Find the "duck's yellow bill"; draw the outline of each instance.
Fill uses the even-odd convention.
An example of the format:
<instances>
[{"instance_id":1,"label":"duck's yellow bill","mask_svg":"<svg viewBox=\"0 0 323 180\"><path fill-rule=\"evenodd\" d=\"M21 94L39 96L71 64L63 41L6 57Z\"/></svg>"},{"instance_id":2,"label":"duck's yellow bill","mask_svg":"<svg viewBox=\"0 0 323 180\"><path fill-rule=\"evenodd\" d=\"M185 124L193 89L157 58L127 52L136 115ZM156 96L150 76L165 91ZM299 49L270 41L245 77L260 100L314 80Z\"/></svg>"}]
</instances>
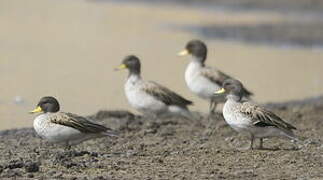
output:
<instances>
[{"instance_id":1,"label":"duck's yellow bill","mask_svg":"<svg viewBox=\"0 0 323 180\"><path fill-rule=\"evenodd\" d=\"M41 107L39 106L38 106L33 110L28 113L38 113L43 111Z\"/></svg>"},{"instance_id":2,"label":"duck's yellow bill","mask_svg":"<svg viewBox=\"0 0 323 180\"><path fill-rule=\"evenodd\" d=\"M122 70L127 68L128 67L124 64L119 65L116 69L115 67L115 70Z\"/></svg>"},{"instance_id":3,"label":"duck's yellow bill","mask_svg":"<svg viewBox=\"0 0 323 180\"><path fill-rule=\"evenodd\" d=\"M186 49L181 51L176 55L180 56L184 56L189 54L189 53Z\"/></svg>"},{"instance_id":4,"label":"duck's yellow bill","mask_svg":"<svg viewBox=\"0 0 323 180\"><path fill-rule=\"evenodd\" d=\"M213 93L216 94L222 94L226 92L224 88L221 88L221 89Z\"/></svg>"}]
</instances>

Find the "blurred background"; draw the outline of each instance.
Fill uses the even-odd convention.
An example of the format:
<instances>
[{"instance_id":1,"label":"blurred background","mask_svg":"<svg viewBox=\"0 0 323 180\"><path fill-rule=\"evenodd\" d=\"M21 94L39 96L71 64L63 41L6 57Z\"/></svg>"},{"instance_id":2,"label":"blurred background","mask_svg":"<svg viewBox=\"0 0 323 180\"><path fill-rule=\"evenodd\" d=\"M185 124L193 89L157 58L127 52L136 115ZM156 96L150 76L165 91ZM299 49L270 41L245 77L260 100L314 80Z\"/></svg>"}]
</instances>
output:
<instances>
[{"instance_id":1,"label":"blurred background","mask_svg":"<svg viewBox=\"0 0 323 180\"><path fill-rule=\"evenodd\" d=\"M129 1L117 0L0 0L0 129L32 126L34 116L27 113L33 109L40 98L49 95L57 97L61 104L61 110L89 116L101 109L124 109L134 111L127 103L123 87L128 72L116 72L112 69L119 65L123 57L130 54L136 54L141 58L143 66L143 77L147 80L154 80L178 92L195 103L191 110L207 112L208 103L194 96L186 87L184 80L184 72L189 59L176 57L176 53L183 48L190 39L201 39L207 43L209 50L207 64L216 67L240 80L255 93L254 100L260 103L298 100L323 94L323 60L323 0L173 0Z\"/></svg>"}]
</instances>

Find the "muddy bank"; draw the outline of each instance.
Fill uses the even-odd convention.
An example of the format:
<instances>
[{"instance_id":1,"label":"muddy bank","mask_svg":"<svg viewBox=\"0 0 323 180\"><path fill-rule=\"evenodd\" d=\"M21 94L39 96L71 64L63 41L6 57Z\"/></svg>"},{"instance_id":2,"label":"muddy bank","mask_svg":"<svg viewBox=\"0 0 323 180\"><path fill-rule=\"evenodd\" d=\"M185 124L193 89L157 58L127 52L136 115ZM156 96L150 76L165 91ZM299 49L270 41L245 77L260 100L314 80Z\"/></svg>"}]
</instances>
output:
<instances>
[{"instance_id":1,"label":"muddy bank","mask_svg":"<svg viewBox=\"0 0 323 180\"><path fill-rule=\"evenodd\" d=\"M46 143L38 138L30 128L1 131L0 136L0 178L11 178L15 177L19 179L27 178L46 179L50 178L65 179L318 179L323 178L323 148L322 141L323 133L322 129L323 121L323 97L302 101L277 104L267 104L271 109L298 128L297 134L304 140L300 143L294 144L286 140L278 139L265 140L264 144L269 150L260 150L248 151L239 149L246 147L249 142L247 138L234 132L230 127L224 126L217 128L215 122L224 122L220 112L213 117L214 122L210 123L199 113L194 113L196 117L191 120L180 118L159 119L152 121L130 113L126 111L100 111L91 117L121 132L121 137L117 139L103 138L89 141L73 147L71 151L65 151L60 147Z\"/></svg>"}]
</instances>

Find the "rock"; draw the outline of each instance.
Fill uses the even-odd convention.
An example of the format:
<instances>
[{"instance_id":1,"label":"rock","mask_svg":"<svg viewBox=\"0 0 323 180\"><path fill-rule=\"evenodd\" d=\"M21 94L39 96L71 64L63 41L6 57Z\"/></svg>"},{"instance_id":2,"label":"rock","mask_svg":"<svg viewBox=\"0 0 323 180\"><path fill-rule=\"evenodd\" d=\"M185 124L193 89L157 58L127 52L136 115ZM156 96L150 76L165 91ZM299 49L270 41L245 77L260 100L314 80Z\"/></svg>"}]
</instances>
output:
<instances>
[{"instance_id":1,"label":"rock","mask_svg":"<svg viewBox=\"0 0 323 180\"><path fill-rule=\"evenodd\" d=\"M20 168L24 167L24 163L22 161L18 160L13 160L11 161L10 161L6 168L13 169Z\"/></svg>"},{"instance_id":2,"label":"rock","mask_svg":"<svg viewBox=\"0 0 323 180\"><path fill-rule=\"evenodd\" d=\"M39 170L39 164L34 162L27 162L25 165L25 171L28 172L32 173L33 172L38 172Z\"/></svg>"}]
</instances>

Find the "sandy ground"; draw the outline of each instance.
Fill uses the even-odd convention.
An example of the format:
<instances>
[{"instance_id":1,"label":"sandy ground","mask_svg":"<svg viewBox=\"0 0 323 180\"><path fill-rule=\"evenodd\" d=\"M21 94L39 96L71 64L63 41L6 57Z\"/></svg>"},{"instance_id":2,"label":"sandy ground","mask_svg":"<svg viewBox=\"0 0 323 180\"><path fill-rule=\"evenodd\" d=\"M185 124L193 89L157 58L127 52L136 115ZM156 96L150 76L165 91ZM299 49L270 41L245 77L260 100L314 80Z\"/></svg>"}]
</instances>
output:
<instances>
[{"instance_id":1,"label":"sandy ground","mask_svg":"<svg viewBox=\"0 0 323 180\"><path fill-rule=\"evenodd\" d=\"M261 102L273 102L297 99L319 95L323 92L322 68L323 64L323 51L306 48L285 48L210 39L181 29L184 26L201 26L217 24L233 24L280 23L291 19L289 15L268 11L244 11L206 10L202 8L184 7L177 5L154 5L92 1L79 0L75 1L34 0L27 1L11 0L0 0L0 78L1 88L0 105L1 129L31 126L33 117L28 114L42 96L49 95L57 96L64 110L84 115L93 113L100 109L131 109L124 98L123 85L127 72L114 72L113 68L118 65L124 56L130 54L137 54L143 61L143 76L147 79L157 81L180 93L187 98L194 101L195 105L192 109L205 112L207 108L207 103L199 99L189 92L184 81L184 72L187 62L185 58L176 57L176 53L183 48L186 42L193 38L199 38L206 41L210 50L208 64L215 66L243 81L246 86L256 94L255 100Z\"/></svg>"},{"instance_id":2,"label":"sandy ground","mask_svg":"<svg viewBox=\"0 0 323 180\"><path fill-rule=\"evenodd\" d=\"M295 132L302 141L295 144L283 139L268 139L263 143L268 150L243 150L250 143L245 136L237 134L229 126L218 126L224 122L220 112L215 115L211 123L206 120L205 113L208 105L191 94L185 86L183 75L187 60L175 56L176 52L182 49L187 41L193 38L201 38L209 44L210 51L208 64L215 66L241 79L256 95L254 99L259 102L280 102L321 95L323 91L322 66L323 50L313 48L286 48L241 42L217 40L201 34L186 30L185 27L224 27L242 25L275 24L284 25L288 22L297 23L310 20L314 25L312 16L290 14L277 11L231 11L180 6L175 4L116 3L99 0L31 0L27 1L9 0L0 0L0 105L1 129L31 126L33 117L27 114L35 105L41 96L54 95L60 100L63 110L83 115L94 114L90 117L120 132L120 137L115 139L103 138L89 141L73 147L71 151L64 151L61 147L47 143L38 137L32 128L13 129L0 131L0 179L185 179L323 179L323 130L323 97L284 103L274 103L265 105L299 129ZM155 80L179 92L195 102L194 117L190 120L176 117L156 120L146 119L127 111L110 111L114 109L130 109L123 94L123 84L127 72L113 72L113 68L118 65L123 57L132 52L142 57L144 78ZM300 8L307 11L309 6L303 6L306 1L300 0L292 6L282 5L289 0L283 0L280 9L291 8L298 12ZM264 7L278 6L268 0L257 1L255 7ZM242 5L235 1L214 0L219 3ZM240 3L252 5L253 0L241 0ZM317 1L316 11L321 8L321 1Z\"/></svg>"},{"instance_id":3,"label":"sandy ground","mask_svg":"<svg viewBox=\"0 0 323 180\"><path fill-rule=\"evenodd\" d=\"M250 143L245 136L237 134L229 126L218 126L216 122L223 122L222 115L216 114L213 118L212 123L208 123L203 114L195 113L196 117L191 120L180 118L158 119L154 121L136 116L125 111L100 111L91 117L111 127L120 131L121 135L116 139L103 138L89 141L73 147L71 151L65 151L60 147L49 144L43 141L35 135L33 130L28 128L13 130L0 131L0 178L33 179L172 179L300 179L311 179L318 180L323 178L323 133L322 128L323 124L323 97L310 101L304 101L279 104L271 104L267 106L286 120L298 128L296 134L300 137L301 141L295 144L283 139L269 139L264 142L266 150L242 150Z\"/></svg>"}]
</instances>

